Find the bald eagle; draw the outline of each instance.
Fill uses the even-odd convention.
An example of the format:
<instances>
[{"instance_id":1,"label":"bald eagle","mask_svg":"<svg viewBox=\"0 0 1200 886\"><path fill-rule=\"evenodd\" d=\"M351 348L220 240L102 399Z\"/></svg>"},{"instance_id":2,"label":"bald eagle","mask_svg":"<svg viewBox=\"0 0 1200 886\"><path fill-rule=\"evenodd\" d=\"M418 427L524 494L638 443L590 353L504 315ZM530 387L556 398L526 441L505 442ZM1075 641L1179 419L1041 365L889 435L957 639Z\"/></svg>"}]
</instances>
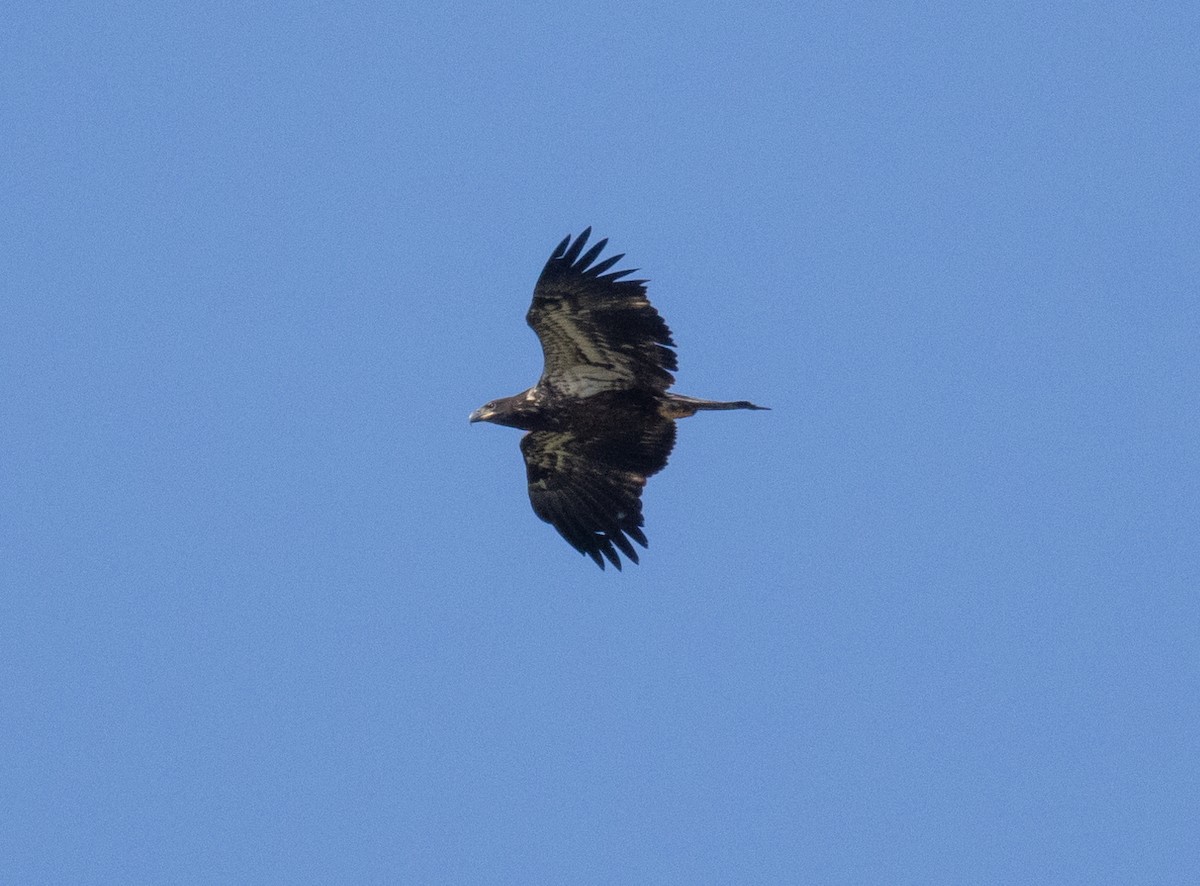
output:
<instances>
[{"instance_id":1,"label":"bald eagle","mask_svg":"<svg viewBox=\"0 0 1200 886\"><path fill-rule=\"evenodd\" d=\"M534 512L603 569L606 559L620 570L618 550L636 564L639 556L630 539L647 548L640 496L648 478L664 468L675 441L675 421L701 410L766 409L746 401L710 401L667 392L678 364L669 327L646 298L645 280L625 279L633 270L608 270L625 256L621 254L596 262L608 242L605 238L583 252L592 230L588 228L572 241L568 235L554 251L538 279L526 319L541 341L545 365L537 385L515 396L490 401L470 415L470 422L486 421L527 431L519 444L527 468L528 492Z\"/></svg>"}]
</instances>

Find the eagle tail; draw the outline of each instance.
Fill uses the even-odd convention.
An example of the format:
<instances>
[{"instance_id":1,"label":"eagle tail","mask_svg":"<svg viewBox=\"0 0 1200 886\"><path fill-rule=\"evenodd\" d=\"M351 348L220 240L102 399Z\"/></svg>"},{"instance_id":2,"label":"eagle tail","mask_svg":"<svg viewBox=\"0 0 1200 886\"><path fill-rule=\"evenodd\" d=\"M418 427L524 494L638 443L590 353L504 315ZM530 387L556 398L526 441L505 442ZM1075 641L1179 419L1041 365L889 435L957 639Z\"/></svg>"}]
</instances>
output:
<instances>
[{"instance_id":1,"label":"eagle tail","mask_svg":"<svg viewBox=\"0 0 1200 886\"><path fill-rule=\"evenodd\" d=\"M696 398L670 393L664 402L661 410L665 417L674 419L690 416L701 410L730 410L737 409L766 410L770 409L744 400L734 401L719 401Z\"/></svg>"}]
</instances>

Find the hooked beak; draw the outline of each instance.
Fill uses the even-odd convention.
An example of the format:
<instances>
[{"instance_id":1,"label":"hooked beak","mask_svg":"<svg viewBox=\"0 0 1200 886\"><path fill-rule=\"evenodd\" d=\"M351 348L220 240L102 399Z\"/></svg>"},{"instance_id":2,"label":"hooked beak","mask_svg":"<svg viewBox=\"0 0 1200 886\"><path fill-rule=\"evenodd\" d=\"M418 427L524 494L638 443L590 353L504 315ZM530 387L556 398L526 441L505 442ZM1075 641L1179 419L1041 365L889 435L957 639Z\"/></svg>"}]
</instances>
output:
<instances>
[{"instance_id":1,"label":"hooked beak","mask_svg":"<svg viewBox=\"0 0 1200 886\"><path fill-rule=\"evenodd\" d=\"M485 413L483 406L470 414L469 419L469 423L474 423L486 420L486 419L490 413Z\"/></svg>"}]
</instances>

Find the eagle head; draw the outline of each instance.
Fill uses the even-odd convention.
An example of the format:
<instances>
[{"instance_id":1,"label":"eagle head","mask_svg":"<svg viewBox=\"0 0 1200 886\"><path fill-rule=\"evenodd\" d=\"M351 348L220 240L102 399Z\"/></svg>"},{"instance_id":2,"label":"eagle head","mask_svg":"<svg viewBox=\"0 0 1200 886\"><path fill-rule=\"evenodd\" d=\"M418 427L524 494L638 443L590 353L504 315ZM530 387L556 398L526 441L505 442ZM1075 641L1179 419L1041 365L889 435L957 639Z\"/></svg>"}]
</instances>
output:
<instances>
[{"instance_id":1,"label":"eagle head","mask_svg":"<svg viewBox=\"0 0 1200 886\"><path fill-rule=\"evenodd\" d=\"M539 403L534 388L514 396L490 401L472 413L469 418L470 423L484 421L531 431L538 425Z\"/></svg>"},{"instance_id":2,"label":"eagle head","mask_svg":"<svg viewBox=\"0 0 1200 886\"><path fill-rule=\"evenodd\" d=\"M469 417L469 422L473 423L481 421L491 421L497 414L497 405L495 401L489 401L489 402L472 412Z\"/></svg>"}]
</instances>

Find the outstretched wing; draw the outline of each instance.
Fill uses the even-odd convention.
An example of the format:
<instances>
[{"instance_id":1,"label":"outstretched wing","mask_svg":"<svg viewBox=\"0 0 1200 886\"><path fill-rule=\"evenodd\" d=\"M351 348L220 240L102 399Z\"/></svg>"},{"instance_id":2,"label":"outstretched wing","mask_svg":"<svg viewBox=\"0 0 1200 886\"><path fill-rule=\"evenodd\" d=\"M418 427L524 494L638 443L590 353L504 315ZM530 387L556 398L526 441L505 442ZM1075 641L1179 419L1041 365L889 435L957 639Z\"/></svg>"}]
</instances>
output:
<instances>
[{"instance_id":1,"label":"outstretched wing","mask_svg":"<svg viewBox=\"0 0 1200 886\"><path fill-rule=\"evenodd\" d=\"M617 548L632 562L638 563L638 555L630 540L647 547L640 496L648 478L665 466L675 439L674 421L657 418L640 428L618 428L599 436L583 436L570 432L537 431L524 435L520 448L526 462L529 494L534 513L553 526L574 548L590 556L603 570L606 557L618 570L622 567Z\"/></svg>"},{"instance_id":2,"label":"outstretched wing","mask_svg":"<svg viewBox=\"0 0 1200 886\"><path fill-rule=\"evenodd\" d=\"M602 391L640 389L662 393L673 383L677 362L670 330L646 297L645 280L624 280L633 270L608 271L624 254L609 257L593 265L608 242L603 239L581 255L591 232L589 227L572 242L569 236L558 245L539 278L526 319L540 339L544 356L544 369L539 384L580 399Z\"/></svg>"}]
</instances>

